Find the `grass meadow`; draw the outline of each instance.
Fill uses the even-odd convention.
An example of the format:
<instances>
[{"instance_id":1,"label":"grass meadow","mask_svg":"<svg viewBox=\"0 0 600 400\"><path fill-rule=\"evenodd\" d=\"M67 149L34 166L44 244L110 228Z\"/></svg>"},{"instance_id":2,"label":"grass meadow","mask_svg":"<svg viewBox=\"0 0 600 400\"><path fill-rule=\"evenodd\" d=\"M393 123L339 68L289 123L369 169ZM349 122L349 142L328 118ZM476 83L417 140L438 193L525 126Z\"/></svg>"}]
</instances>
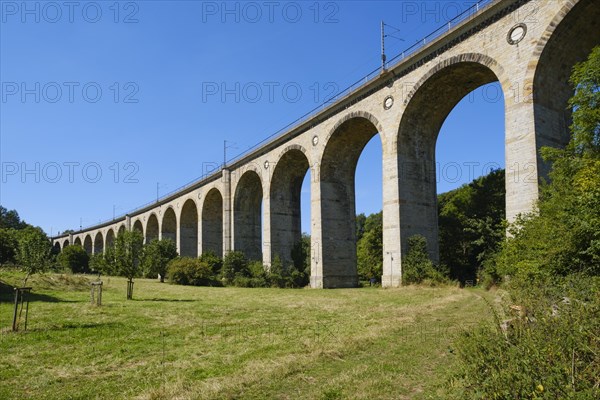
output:
<instances>
[{"instance_id":1,"label":"grass meadow","mask_svg":"<svg viewBox=\"0 0 600 400\"><path fill-rule=\"evenodd\" d=\"M2 269L0 279L4 282L0 299L0 399L363 399L442 399L455 382L452 378L457 362L453 342L459 331L483 319L492 319L492 311L482 297L494 295L475 289L409 287L398 289L369 288L341 290L216 288L179 286L140 278L135 281L133 300L126 301L126 279L104 276L103 306L90 305L90 276L50 274L34 276L29 282L34 288L29 310L29 324L26 332L11 333L13 302L11 285L18 285L23 276L12 270Z\"/></svg>"}]
</instances>

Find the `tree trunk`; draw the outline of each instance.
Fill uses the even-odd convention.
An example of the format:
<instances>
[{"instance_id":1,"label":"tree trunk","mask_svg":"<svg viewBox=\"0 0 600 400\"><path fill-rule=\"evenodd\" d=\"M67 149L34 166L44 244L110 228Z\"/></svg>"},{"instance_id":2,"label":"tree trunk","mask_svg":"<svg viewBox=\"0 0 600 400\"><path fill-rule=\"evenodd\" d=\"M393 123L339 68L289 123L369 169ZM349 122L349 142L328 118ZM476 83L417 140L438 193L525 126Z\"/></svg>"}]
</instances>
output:
<instances>
[{"instance_id":1,"label":"tree trunk","mask_svg":"<svg viewBox=\"0 0 600 400\"><path fill-rule=\"evenodd\" d=\"M127 282L127 300L131 300L133 296L133 285L134 283L131 277Z\"/></svg>"}]
</instances>

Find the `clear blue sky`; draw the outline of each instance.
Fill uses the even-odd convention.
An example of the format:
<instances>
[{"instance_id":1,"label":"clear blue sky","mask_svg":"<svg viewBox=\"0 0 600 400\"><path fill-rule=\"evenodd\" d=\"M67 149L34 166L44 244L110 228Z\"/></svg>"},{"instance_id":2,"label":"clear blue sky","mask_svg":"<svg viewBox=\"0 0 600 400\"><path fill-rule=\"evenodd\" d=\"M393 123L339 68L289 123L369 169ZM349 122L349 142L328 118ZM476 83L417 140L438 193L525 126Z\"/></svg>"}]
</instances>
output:
<instances>
[{"instance_id":1,"label":"clear blue sky","mask_svg":"<svg viewBox=\"0 0 600 400\"><path fill-rule=\"evenodd\" d=\"M313 108L337 88L341 89L380 65L380 20L401 29L396 35L405 40L387 39L388 58L398 53L474 2L470 1L382 2L368 1L330 2L232 2L168 1L109 2L80 2L71 8L63 3L13 2L1 1L0 42L0 80L2 84L0 119L2 175L0 201L5 208L16 209L25 221L42 227L48 234L79 227L81 217L84 227L113 217L113 205L118 215L156 199L157 181L161 196L197 178L215 163L222 163L223 139L237 144L228 155L238 154ZM438 178L438 192L448 191L482 173L484 163L504 166L504 136L503 99L497 96L497 84L487 88L481 88L465 99L450 114L439 137L437 156L443 176ZM371 213L381 210L381 144L376 136L362 154L357 171L357 212ZM303 189L303 229L308 229L308 186ZM239 94L222 95L223 86Z\"/></svg>"}]
</instances>

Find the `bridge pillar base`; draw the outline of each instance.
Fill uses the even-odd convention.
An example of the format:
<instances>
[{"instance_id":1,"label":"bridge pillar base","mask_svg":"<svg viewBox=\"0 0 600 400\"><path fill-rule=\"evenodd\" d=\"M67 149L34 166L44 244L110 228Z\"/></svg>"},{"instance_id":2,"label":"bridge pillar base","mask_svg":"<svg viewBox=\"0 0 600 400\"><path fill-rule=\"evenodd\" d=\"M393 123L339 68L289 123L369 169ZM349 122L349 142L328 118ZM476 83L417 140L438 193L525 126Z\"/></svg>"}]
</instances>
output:
<instances>
[{"instance_id":1,"label":"bridge pillar base","mask_svg":"<svg viewBox=\"0 0 600 400\"><path fill-rule=\"evenodd\" d=\"M382 278L382 287L387 288L396 288L401 286L401 278L398 274L398 276L385 276L385 274Z\"/></svg>"},{"instance_id":2,"label":"bridge pillar base","mask_svg":"<svg viewBox=\"0 0 600 400\"><path fill-rule=\"evenodd\" d=\"M349 275L333 276L311 276L311 288L320 289L353 288L358 287L358 276L354 275Z\"/></svg>"}]
</instances>

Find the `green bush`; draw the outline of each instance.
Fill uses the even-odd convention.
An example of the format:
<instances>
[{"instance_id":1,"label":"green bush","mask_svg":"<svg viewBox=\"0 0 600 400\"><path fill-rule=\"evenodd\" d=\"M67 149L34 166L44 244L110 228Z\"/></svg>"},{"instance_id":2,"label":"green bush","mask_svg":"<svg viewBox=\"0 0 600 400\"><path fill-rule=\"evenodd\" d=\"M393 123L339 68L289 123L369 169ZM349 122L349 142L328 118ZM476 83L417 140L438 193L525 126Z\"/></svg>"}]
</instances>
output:
<instances>
[{"instance_id":1,"label":"green bush","mask_svg":"<svg viewBox=\"0 0 600 400\"><path fill-rule=\"evenodd\" d=\"M200 256L200 260L208 265L211 269L214 275L218 275L221 271L223 265L223 261L215 252L211 251L207 251Z\"/></svg>"},{"instance_id":2,"label":"green bush","mask_svg":"<svg viewBox=\"0 0 600 400\"><path fill-rule=\"evenodd\" d=\"M210 265L198 259L185 257L175 259L169 262L167 270L167 275L170 282L183 285L204 286L217 286L219 283L212 271Z\"/></svg>"},{"instance_id":3,"label":"green bush","mask_svg":"<svg viewBox=\"0 0 600 400\"><path fill-rule=\"evenodd\" d=\"M223 283L227 285L232 284L236 277L250 277L251 274L248 268L248 260L242 252L238 251L234 251L227 253L223 260L223 263L221 271L221 275Z\"/></svg>"},{"instance_id":4,"label":"green bush","mask_svg":"<svg viewBox=\"0 0 600 400\"><path fill-rule=\"evenodd\" d=\"M110 269L107 266L107 259L106 259L104 254L97 253L89 257L89 272L96 273L106 273L104 272Z\"/></svg>"},{"instance_id":5,"label":"green bush","mask_svg":"<svg viewBox=\"0 0 600 400\"><path fill-rule=\"evenodd\" d=\"M425 283L431 285L447 282L446 274L448 273L436 268L430 259L427 250L427 243L425 238L420 235L413 235L408 240L408 245L409 249L407 254L402 261L402 280L403 284L416 284Z\"/></svg>"},{"instance_id":6,"label":"green bush","mask_svg":"<svg viewBox=\"0 0 600 400\"><path fill-rule=\"evenodd\" d=\"M266 268L260 261L247 261L241 252L231 252L225 259L223 265L223 282L228 285L232 285L238 287L248 287L252 288L263 287L270 287L289 288L306 286L308 282L308 277L304 271L299 271L294 265L284 266L279 256L275 256L271 264L270 268Z\"/></svg>"},{"instance_id":7,"label":"green bush","mask_svg":"<svg viewBox=\"0 0 600 400\"><path fill-rule=\"evenodd\" d=\"M493 325L482 325L472 331L464 333L456 343L460 360L460 371L456 398L507 399L533 399L538 398L559 399L600 399L600 336L600 278L574 275L566 278L554 278L536 282L533 286L530 282L513 281L510 287L511 299L503 304L503 312L497 314Z\"/></svg>"},{"instance_id":8,"label":"green bush","mask_svg":"<svg viewBox=\"0 0 600 400\"><path fill-rule=\"evenodd\" d=\"M493 326L483 326L462 336L458 343L461 372L457 398L532 399L536 398L559 399L600 399L600 240L600 121L598 106L600 99L600 47L596 47L587 62L575 66L572 80L577 91L569 104L573 112L572 138L565 149L542 148L542 154L547 161L552 161L551 183L543 185L536 211L520 218L510 228L510 234L492 261L484 266L484 279L489 284L501 283L513 297L505 302L502 314L495 313L496 320Z\"/></svg>"},{"instance_id":9,"label":"green bush","mask_svg":"<svg viewBox=\"0 0 600 400\"><path fill-rule=\"evenodd\" d=\"M89 272L89 257L87 253L81 246L77 245L69 245L63 249L61 253L58 255L57 260L60 266L73 272L74 273L85 273Z\"/></svg>"}]
</instances>

